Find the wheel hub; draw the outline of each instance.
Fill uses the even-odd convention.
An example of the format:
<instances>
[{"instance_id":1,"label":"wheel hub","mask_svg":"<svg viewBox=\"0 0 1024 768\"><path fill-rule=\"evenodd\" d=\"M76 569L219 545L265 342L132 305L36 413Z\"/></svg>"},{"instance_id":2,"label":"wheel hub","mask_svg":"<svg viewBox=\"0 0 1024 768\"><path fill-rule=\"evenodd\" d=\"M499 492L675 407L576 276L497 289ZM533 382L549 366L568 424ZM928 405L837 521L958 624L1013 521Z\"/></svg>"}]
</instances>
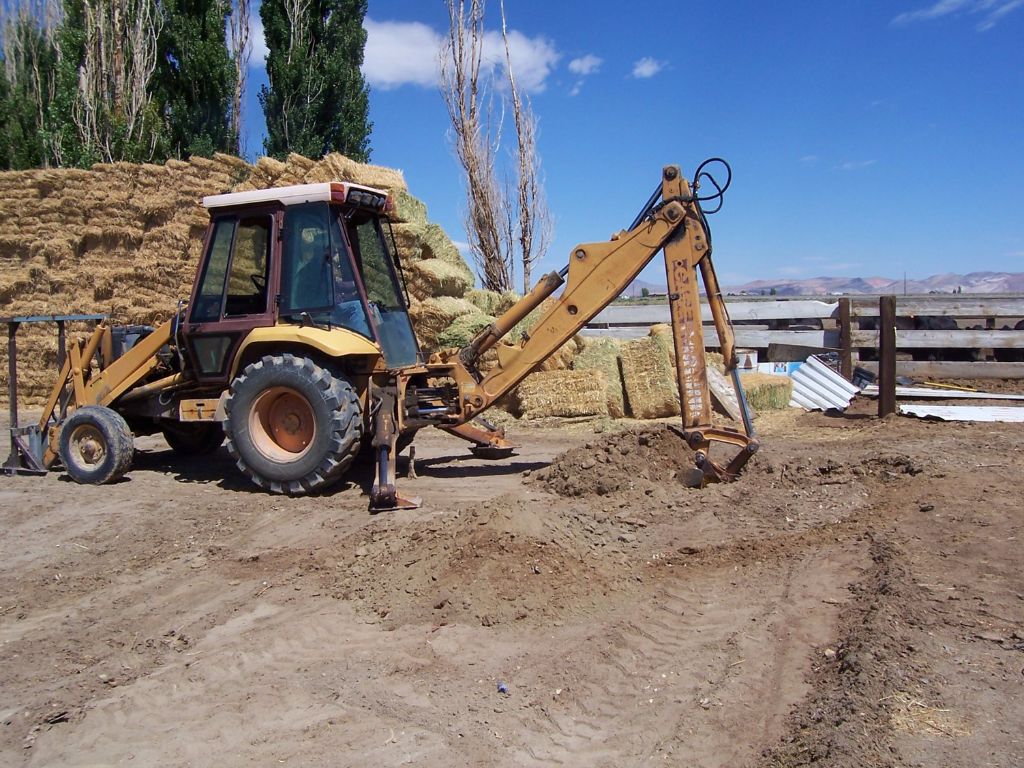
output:
<instances>
[{"instance_id":1,"label":"wheel hub","mask_svg":"<svg viewBox=\"0 0 1024 768\"><path fill-rule=\"evenodd\" d=\"M106 446L102 435L92 424L82 424L73 432L70 442L70 446L75 457L82 464L92 466L102 463L106 454Z\"/></svg>"},{"instance_id":2,"label":"wheel hub","mask_svg":"<svg viewBox=\"0 0 1024 768\"><path fill-rule=\"evenodd\" d=\"M269 458L276 460L295 460L308 450L314 439L316 432L315 416L312 407L305 397L290 388L276 387L261 393L253 404L250 420L250 433L256 448Z\"/></svg>"}]
</instances>

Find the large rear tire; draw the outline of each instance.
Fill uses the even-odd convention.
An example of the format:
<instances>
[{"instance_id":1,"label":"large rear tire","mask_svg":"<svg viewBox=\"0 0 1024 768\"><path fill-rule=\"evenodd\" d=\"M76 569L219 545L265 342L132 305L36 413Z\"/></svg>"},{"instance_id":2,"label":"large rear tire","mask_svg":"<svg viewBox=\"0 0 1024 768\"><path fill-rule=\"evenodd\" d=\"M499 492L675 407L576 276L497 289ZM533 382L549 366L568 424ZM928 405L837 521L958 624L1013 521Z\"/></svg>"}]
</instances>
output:
<instances>
[{"instance_id":1,"label":"large rear tire","mask_svg":"<svg viewBox=\"0 0 1024 768\"><path fill-rule=\"evenodd\" d=\"M134 456L134 444L132 432L123 417L115 411L105 406L85 406L75 410L63 423L59 438L59 456L71 478L80 484L104 484L117 480L129 470Z\"/></svg>"},{"instance_id":2,"label":"large rear tire","mask_svg":"<svg viewBox=\"0 0 1024 768\"><path fill-rule=\"evenodd\" d=\"M165 440L175 453L184 456L198 456L212 454L224 443L224 430L218 422L176 422L163 425L162 432Z\"/></svg>"},{"instance_id":3,"label":"large rear tire","mask_svg":"<svg viewBox=\"0 0 1024 768\"><path fill-rule=\"evenodd\" d=\"M284 354L265 357L248 366L232 383L225 405L223 428L227 438L227 447L241 471L259 486L276 493L298 495L321 491L340 479L354 459L360 445L363 429L361 409L357 394L350 383L304 357Z\"/></svg>"}]
</instances>

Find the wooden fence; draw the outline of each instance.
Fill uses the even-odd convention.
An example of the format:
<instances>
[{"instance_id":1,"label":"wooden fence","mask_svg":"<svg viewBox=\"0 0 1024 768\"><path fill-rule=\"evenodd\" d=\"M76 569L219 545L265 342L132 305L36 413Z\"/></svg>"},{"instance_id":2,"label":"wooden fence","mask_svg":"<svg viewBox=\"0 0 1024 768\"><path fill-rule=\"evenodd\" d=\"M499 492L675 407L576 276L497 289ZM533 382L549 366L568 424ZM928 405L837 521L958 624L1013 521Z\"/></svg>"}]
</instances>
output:
<instances>
[{"instance_id":1,"label":"wooden fence","mask_svg":"<svg viewBox=\"0 0 1024 768\"><path fill-rule=\"evenodd\" d=\"M897 296L897 324L898 374L919 377L977 378L1024 378L1024 330L1003 330L1004 325L1012 329L1024 316L1024 295L959 295ZM783 362L801 359L816 352L838 351L847 370L853 365L877 369L879 297L855 297L835 298L760 299L752 297L729 297L726 303L735 327L737 347L758 350L762 360ZM628 339L647 335L652 324L670 323L668 303L662 304L618 304L607 307L584 329L584 335ZM706 345L710 350L718 347L708 305L702 305Z\"/></svg>"}]
</instances>

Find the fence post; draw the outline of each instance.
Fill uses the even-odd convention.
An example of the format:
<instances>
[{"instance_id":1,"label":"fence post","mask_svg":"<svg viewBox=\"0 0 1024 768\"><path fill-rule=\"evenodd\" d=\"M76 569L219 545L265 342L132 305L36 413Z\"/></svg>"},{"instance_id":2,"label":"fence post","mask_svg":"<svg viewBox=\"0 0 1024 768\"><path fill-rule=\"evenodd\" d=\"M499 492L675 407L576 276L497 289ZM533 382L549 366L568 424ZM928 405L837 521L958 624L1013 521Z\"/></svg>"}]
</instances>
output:
<instances>
[{"instance_id":1,"label":"fence post","mask_svg":"<svg viewBox=\"0 0 1024 768\"><path fill-rule=\"evenodd\" d=\"M841 297L839 301L840 358L841 368L841 374L848 379L852 379L853 374L852 355L851 314L851 302L849 297Z\"/></svg>"},{"instance_id":2,"label":"fence post","mask_svg":"<svg viewBox=\"0 0 1024 768\"><path fill-rule=\"evenodd\" d=\"M879 305L879 389L878 412L879 418L896 412L896 396L895 392L896 382L896 330L895 326L896 314L896 299L894 295L880 296Z\"/></svg>"}]
</instances>

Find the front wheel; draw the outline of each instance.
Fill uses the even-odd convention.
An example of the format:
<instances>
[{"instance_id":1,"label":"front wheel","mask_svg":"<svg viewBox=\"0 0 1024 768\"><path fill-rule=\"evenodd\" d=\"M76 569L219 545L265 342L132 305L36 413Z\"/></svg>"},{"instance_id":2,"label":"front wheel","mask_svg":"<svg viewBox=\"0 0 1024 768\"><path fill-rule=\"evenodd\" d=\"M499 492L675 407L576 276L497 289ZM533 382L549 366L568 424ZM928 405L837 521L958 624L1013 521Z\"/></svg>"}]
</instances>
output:
<instances>
[{"instance_id":1,"label":"front wheel","mask_svg":"<svg viewBox=\"0 0 1024 768\"><path fill-rule=\"evenodd\" d=\"M118 479L126 473L130 467L134 456L134 443L132 433L127 423L119 413L105 406L84 406L75 410L64 422L59 435L59 456L72 480L84 484L105 484Z\"/></svg>"},{"instance_id":2,"label":"front wheel","mask_svg":"<svg viewBox=\"0 0 1024 768\"><path fill-rule=\"evenodd\" d=\"M320 491L339 480L355 458L362 436L362 417L358 396L350 383L304 357L283 354L265 357L248 366L232 383L225 405L224 431L227 437L227 447L241 471L259 486L276 493L303 494Z\"/></svg>"}]
</instances>

